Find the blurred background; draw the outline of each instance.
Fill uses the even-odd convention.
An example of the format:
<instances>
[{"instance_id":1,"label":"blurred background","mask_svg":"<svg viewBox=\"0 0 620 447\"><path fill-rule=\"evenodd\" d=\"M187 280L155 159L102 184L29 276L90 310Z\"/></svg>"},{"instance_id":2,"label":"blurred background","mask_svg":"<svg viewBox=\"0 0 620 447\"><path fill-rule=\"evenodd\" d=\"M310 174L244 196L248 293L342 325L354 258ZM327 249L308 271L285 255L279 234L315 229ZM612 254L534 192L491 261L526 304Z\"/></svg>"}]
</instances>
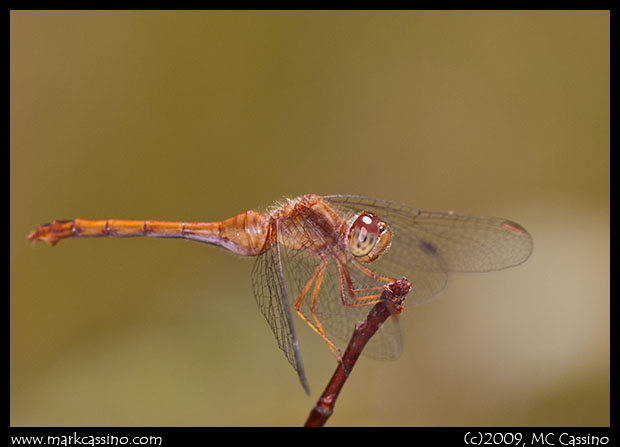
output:
<instances>
[{"instance_id":1,"label":"blurred background","mask_svg":"<svg viewBox=\"0 0 620 447\"><path fill-rule=\"evenodd\" d=\"M609 12L58 12L12 11L10 52L10 271L10 420L12 425L273 426L302 424L337 365L323 341L295 319L312 394L306 397L254 300L250 281L252 261L210 246L180 240L135 238L67 240L52 248L44 244L30 245L25 236L38 225L56 219L101 218L218 221L248 209L263 210L279 199L304 194L360 194L432 209L505 217L523 224L534 236L534 253L525 265L499 272L455 276L441 297L422 306L406 308L401 320L405 338L403 355L395 362L360 359L327 425L380 426L609 425L610 293L609 209L610 86Z\"/></svg>"}]
</instances>

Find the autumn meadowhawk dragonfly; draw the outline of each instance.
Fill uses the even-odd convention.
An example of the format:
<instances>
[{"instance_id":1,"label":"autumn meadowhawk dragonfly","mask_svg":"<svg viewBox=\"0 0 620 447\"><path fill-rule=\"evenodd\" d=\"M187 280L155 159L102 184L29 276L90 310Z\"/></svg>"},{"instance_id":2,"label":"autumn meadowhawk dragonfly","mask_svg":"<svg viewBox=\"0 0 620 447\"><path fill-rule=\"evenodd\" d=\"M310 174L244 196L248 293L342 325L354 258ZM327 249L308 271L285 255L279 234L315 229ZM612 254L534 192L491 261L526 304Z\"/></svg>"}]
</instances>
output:
<instances>
[{"instance_id":1,"label":"autumn meadowhawk dragonfly","mask_svg":"<svg viewBox=\"0 0 620 447\"><path fill-rule=\"evenodd\" d=\"M418 304L435 296L445 287L449 272L479 272L503 269L523 263L531 253L533 245L531 236L520 224L500 218L472 216L450 212L426 211L397 203L357 196L341 195L326 196L307 195L278 204L265 214L250 210L220 222L168 222L148 220L82 220L56 221L40 226L28 236L31 241L44 241L53 246L60 240L67 238L109 236L118 237L141 236L187 239L223 247L237 254L256 257L252 275L254 295L276 338L279 346L297 372L304 389L308 389L292 318L297 315L325 341L334 355L340 360L339 342L347 342L357 321L363 320L373 304L377 304L385 285L406 275L413 287L406 302ZM397 357L401 349L401 336L397 316L389 318L365 348L363 353L376 358L389 359Z\"/></svg>"}]
</instances>

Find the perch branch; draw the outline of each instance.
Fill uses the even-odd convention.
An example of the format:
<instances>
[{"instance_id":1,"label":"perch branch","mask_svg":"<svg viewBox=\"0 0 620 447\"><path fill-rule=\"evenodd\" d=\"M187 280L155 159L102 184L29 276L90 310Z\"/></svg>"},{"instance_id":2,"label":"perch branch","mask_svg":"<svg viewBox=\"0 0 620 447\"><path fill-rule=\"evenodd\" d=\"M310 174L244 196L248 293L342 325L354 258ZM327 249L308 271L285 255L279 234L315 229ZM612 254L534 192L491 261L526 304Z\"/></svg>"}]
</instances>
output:
<instances>
[{"instance_id":1,"label":"perch branch","mask_svg":"<svg viewBox=\"0 0 620 447\"><path fill-rule=\"evenodd\" d=\"M323 393L311 411L305 425L307 427L314 427L323 426L332 413L339 393L344 385L365 345L381 326L388 317L398 315L404 307L404 299L411 289L411 285L405 277L385 286L381 299L370 311L365 321L359 321L356 325L352 336L342 359Z\"/></svg>"}]
</instances>

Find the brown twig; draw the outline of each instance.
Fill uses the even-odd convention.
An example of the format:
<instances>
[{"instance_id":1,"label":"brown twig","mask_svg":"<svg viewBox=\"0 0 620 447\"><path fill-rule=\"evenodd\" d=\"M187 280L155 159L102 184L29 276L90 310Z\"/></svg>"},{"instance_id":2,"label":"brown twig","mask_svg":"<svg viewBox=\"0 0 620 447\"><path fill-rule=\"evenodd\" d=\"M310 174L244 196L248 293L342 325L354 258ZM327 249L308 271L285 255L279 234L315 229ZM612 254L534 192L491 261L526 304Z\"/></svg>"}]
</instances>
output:
<instances>
[{"instance_id":1,"label":"brown twig","mask_svg":"<svg viewBox=\"0 0 620 447\"><path fill-rule=\"evenodd\" d=\"M342 359L323 393L311 411L305 425L307 427L322 427L333 412L336 400L353 367L366 344L388 317L399 314L404 307L404 299L411 289L411 285L405 277L386 285L381 297L381 301L372 308L365 321L359 321L356 325L352 336Z\"/></svg>"}]
</instances>

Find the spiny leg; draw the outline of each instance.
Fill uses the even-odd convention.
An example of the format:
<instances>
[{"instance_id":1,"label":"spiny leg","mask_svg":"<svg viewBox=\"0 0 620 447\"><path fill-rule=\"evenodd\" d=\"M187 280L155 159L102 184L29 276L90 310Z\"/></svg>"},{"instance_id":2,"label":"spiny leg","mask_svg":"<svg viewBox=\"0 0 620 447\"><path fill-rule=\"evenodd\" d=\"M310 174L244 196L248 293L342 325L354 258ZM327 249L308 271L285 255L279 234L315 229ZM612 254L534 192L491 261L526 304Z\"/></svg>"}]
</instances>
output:
<instances>
[{"instance_id":1,"label":"spiny leg","mask_svg":"<svg viewBox=\"0 0 620 447\"><path fill-rule=\"evenodd\" d=\"M319 274L316 279L314 288L311 300L309 306L310 312L316 324L316 326L321 332L322 336L328 344L332 353L336 358L340 362L342 358L341 355L340 350L334 343L330 341L325 332L315 312L315 309L320 288L325 274L326 268L324 267Z\"/></svg>"},{"instance_id":2,"label":"spiny leg","mask_svg":"<svg viewBox=\"0 0 620 447\"><path fill-rule=\"evenodd\" d=\"M392 283L396 282L396 280L391 278L383 277L377 275L364 265L356 259L352 259L353 264L363 273L373 279L378 280L384 281ZM397 313L401 311L394 313L392 307L388 301L388 306L393 317L395 318Z\"/></svg>"},{"instance_id":3,"label":"spiny leg","mask_svg":"<svg viewBox=\"0 0 620 447\"><path fill-rule=\"evenodd\" d=\"M380 300L381 294L367 295L358 297L355 292L358 291L383 289L385 286L380 286L364 289L355 289L346 266L339 262L336 262L338 271L338 275L342 304L347 307L355 307L366 306L378 303ZM345 295L345 289L351 301L365 301L360 303L349 303Z\"/></svg>"},{"instance_id":4,"label":"spiny leg","mask_svg":"<svg viewBox=\"0 0 620 447\"><path fill-rule=\"evenodd\" d=\"M395 282L396 280L397 279L379 276L377 275L368 268L362 264L362 263L355 259L353 259L351 260L354 266L367 276L375 280L384 281L389 283L390 282Z\"/></svg>"},{"instance_id":5,"label":"spiny leg","mask_svg":"<svg viewBox=\"0 0 620 447\"><path fill-rule=\"evenodd\" d=\"M328 261L322 260L316 268L304 287L294 305L294 309L300 317L304 321L318 334L325 340L333 354L340 363L341 360L341 356L338 348L326 335L314 311L320 288L325 272ZM301 305L304 299L314 282L315 285L309 307L310 307L310 312L317 326L304 316L300 310Z\"/></svg>"},{"instance_id":6,"label":"spiny leg","mask_svg":"<svg viewBox=\"0 0 620 447\"><path fill-rule=\"evenodd\" d=\"M354 288L347 266L343 263L337 262L337 266L339 271L339 280L341 291L341 298L344 306L357 307L361 305L366 305L375 304L380 300L370 301L366 301L381 296L381 294L367 295L358 297L356 292L364 292L376 290L383 290L385 285L363 288ZM363 265L359 261L352 259L353 264L364 274L372 279L379 281L394 282L395 280L391 278L379 276ZM348 304L343 289L343 277L349 297L353 301L360 301L364 300L365 302L361 304Z\"/></svg>"}]
</instances>

